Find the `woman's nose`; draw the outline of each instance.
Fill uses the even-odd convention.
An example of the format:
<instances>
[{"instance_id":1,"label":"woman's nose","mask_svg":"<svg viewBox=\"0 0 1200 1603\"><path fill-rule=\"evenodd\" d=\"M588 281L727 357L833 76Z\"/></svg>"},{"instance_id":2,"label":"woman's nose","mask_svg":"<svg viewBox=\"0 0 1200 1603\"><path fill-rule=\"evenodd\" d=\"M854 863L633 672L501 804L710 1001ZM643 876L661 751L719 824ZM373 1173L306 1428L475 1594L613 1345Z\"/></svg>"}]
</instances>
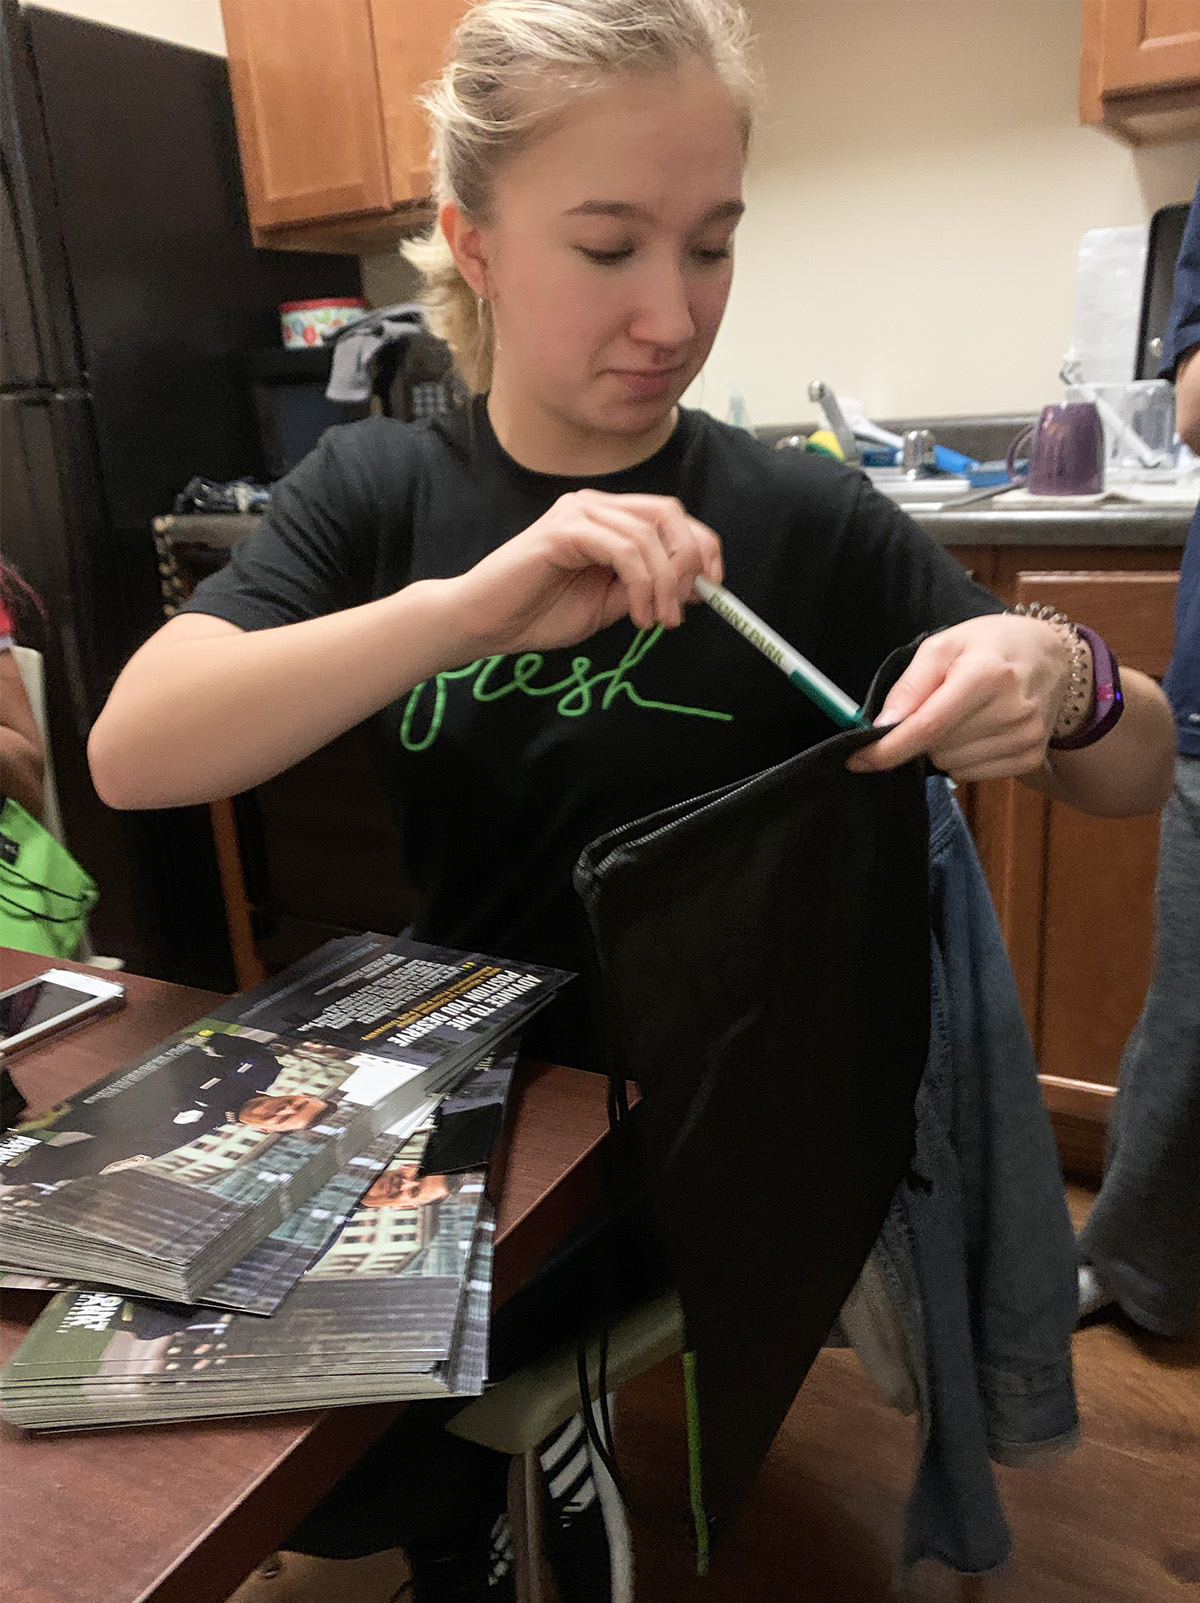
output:
<instances>
[{"instance_id":1,"label":"woman's nose","mask_svg":"<svg viewBox=\"0 0 1200 1603\"><path fill-rule=\"evenodd\" d=\"M695 332L685 275L676 262L648 274L642 285L642 294L630 326L630 334L641 342L671 347L684 345Z\"/></svg>"}]
</instances>

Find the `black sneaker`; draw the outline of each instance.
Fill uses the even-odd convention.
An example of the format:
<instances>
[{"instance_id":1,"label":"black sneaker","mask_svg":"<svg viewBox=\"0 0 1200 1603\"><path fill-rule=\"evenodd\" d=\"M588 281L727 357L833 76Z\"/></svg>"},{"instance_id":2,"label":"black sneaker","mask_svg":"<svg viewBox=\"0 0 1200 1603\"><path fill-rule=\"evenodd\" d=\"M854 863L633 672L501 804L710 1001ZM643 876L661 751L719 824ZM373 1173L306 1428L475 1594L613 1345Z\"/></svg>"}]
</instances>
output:
<instances>
[{"instance_id":1,"label":"black sneaker","mask_svg":"<svg viewBox=\"0 0 1200 1603\"><path fill-rule=\"evenodd\" d=\"M395 1603L476 1603L516 1603L508 1518L505 1513L498 1518L486 1540L464 1541L453 1554L409 1555L413 1573L411 1588L400 1593Z\"/></svg>"},{"instance_id":2,"label":"black sneaker","mask_svg":"<svg viewBox=\"0 0 1200 1603\"><path fill-rule=\"evenodd\" d=\"M539 1453L543 1474L543 1545L562 1603L633 1603L631 1536L620 1496L608 1472L589 1443L581 1414L575 1416L539 1445Z\"/></svg>"},{"instance_id":3,"label":"black sneaker","mask_svg":"<svg viewBox=\"0 0 1200 1603\"><path fill-rule=\"evenodd\" d=\"M460 1398L445 1402L422 1402L410 1406L292 1534L285 1545L300 1552L330 1558L351 1558L396 1547L404 1550L412 1569L412 1587L399 1589L396 1603L514 1603L512 1565L507 1550L507 1486L511 1459L450 1434L443 1427L462 1406Z\"/></svg>"}]
</instances>

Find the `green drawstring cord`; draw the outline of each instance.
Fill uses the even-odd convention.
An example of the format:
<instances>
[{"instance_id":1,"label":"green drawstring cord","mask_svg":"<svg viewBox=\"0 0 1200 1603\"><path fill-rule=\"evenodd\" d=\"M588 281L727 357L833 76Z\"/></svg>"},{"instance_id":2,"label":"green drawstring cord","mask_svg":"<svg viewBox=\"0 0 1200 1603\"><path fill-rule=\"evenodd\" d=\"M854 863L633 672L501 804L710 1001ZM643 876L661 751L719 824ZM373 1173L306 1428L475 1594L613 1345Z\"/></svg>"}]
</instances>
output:
<instances>
[{"instance_id":1,"label":"green drawstring cord","mask_svg":"<svg viewBox=\"0 0 1200 1603\"><path fill-rule=\"evenodd\" d=\"M686 1408L690 1505L694 1524L697 1559L697 1574L702 1577L707 1574L709 1557L709 1528L703 1501L701 1458L701 1437L696 1376L697 1359L695 1352L684 1352L683 1367Z\"/></svg>"}]
</instances>

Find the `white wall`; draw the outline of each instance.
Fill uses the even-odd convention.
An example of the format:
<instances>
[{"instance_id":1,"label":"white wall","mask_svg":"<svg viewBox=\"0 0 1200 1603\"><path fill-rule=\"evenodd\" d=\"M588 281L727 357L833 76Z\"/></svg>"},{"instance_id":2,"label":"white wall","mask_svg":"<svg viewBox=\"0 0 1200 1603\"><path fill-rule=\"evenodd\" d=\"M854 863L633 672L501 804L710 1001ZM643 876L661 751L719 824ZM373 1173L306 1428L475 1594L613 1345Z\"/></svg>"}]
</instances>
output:
<instances>
[{"instance_id":1,"label":"white wall","mask_svg":"<svg viewBox=\"0 0 1200 1603\"><path fill-rule=\"evenodd\" d=\"M766 90L747 187L748 213L739 230L735 281L726 321L704 374L686 398L724 416L731 381L741 386L753 424L813 417L806 384L817 376L864 402L878 416L1033 410L1057 393L1057 370L1068 342L1078 241L1088 228L1143 222L1163 203L1190 200L1200 171L1200 139L1133 151L1108 134L1078 125L1079 0L747 0L760 43Z\"/></svg>"},{"instance_id":2,"label":"white wall","mask_svg":"<svg viewBox=\"0 0 1200 1603\"><path fill-rule=\"evenodd\" d=\"M686 399L724 416L730 383L740 384L753 423L786 422L813 416L806 383L820 376L879 416L1033 410L1056 393L1058 365L1068 342L1077 248L1088 228L1148 221L1157 206L1190 199L1200 172L1200 139L1133 151L1112 136L1077 124L1080 0L746 0L759 40L766 87L747 187L749 210L739 232L737 271L726 322L704 373ZM225 51L218 0L39 0L62 10L212 51ZM367 289L375 305L408 297L411 282L390 253L365 262Z\"/></svg>"},{"instance_id":3,"label":"white wall","mask_svg":"<svg viewBox=\"0 0 1200 1603\"><path fill-rule=\"evenodd\" d=\"M35 0L43 7L119 28L217 54L227 53L218 0ZM294 0L300 6L304 0Z\"/></svg>"}]
</instances>

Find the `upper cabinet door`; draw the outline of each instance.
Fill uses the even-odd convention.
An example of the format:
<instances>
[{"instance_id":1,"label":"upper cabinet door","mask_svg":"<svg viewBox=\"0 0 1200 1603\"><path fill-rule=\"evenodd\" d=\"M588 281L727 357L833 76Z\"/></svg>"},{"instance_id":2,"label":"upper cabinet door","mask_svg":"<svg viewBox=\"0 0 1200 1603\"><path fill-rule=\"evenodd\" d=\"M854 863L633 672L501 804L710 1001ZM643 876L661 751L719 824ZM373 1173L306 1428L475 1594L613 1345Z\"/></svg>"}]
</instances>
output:
<instances>
[{"instance_id":1,"label":"upper cabinet door","mask_svg":"<svg viewBox=\"0 0 1200 1603\"><path fill-rule=\"evenodd\" d=\"M1082 0L1080 119L1085 124L1102 124L1135 145L1191 137L1200 132L1200 0Z\"/></svg>"},{"instance_id":2,"label":"upper cabinet door","mask_svg":"<svg viewBox=\"0 0 1200 1603\"><path fill-rule=\"evenodd\" d=\"M370 0L221 0L241 158L251 220L255 230L391 211L393 200L377 75ZM413 9L425 10L424 0Z\"/></svg>"},{"instance_id":3,"label":"upper cabinet door","mask_svg":"<svg viewBox=\"0 0 1200 1603\"><path fill-rule=\"evenodd\" d=\"M428 167L429 131L426 117L416 101L427 85L442 70L451 34L466 11L471 0L369 0L374 33L379 102L382 112L392 195L396 203L422 199L431 195L432 183Z\"/></svg>"},{"instance_id":4,"label":"upper cabinet door","mask_svg":"<svg viewBox=\"0 0 1200 1603\"><path fill-rule=\"evenodd\" d=\"M1189 86L1200 82L1200 0L1108 0L1103 9L1101 77L1103 94L1136 93L1151 89Z\"/></svg>"}]
</instances>

